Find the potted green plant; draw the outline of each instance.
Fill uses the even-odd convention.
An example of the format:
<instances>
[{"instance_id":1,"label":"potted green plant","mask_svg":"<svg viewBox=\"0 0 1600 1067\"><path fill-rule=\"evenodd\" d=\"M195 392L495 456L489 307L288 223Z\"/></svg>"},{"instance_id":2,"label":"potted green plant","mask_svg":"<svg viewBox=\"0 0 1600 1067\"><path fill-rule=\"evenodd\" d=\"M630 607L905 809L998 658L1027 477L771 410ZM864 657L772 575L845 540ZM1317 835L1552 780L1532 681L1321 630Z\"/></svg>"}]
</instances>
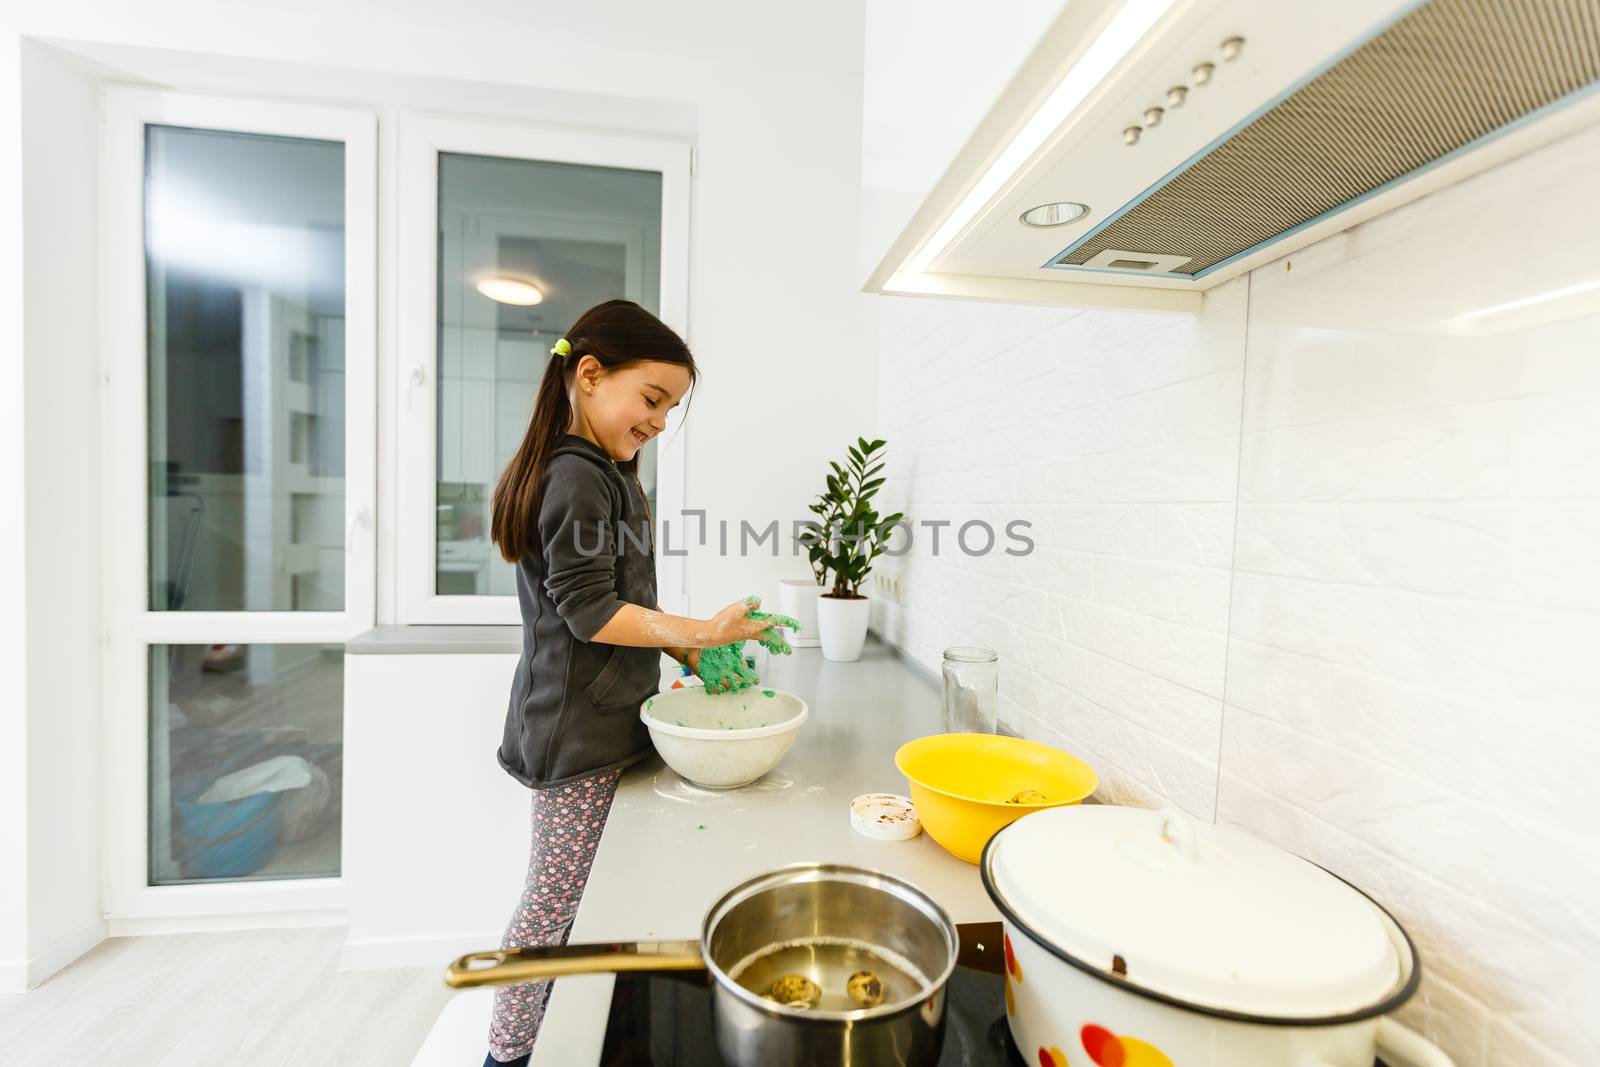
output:
<instances>
[{"instance_id":1,"label":"potted green plant","mask_svg":"<svg viewBox=\"0 0 1600 1067\"><path fill-rule=\"evenodd\" d=\"M883 484L885 441L860 439L848 448L846 464L829 461L832 471L826 477L826 490L810 508L821 519L822 535L809 549L810 561L821 585L832 585L817 600L818 630L825 659L850 662L860 658L869 619L870 598L859 591L877 557L883 552L891 527L904 518L902 512L881 517L871 502Z\"/></svg>"}]
</instances>

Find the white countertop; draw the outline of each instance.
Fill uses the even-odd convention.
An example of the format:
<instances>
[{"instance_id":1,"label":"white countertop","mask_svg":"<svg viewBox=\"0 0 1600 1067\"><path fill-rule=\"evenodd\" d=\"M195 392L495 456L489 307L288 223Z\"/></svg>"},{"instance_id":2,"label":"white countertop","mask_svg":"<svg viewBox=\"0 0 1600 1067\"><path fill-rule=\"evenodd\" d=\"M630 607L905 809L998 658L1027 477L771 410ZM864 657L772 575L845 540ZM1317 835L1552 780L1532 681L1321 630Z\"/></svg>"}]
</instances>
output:
<instances>
[{"instance_id":1,"label":"white countertop","mask_svg":"<svg viewBox=\"0 0 1600 1067\"><path fill-rule=\"evenodd\" d=\"M816 647L773 658L763 683L805 699L811 712L791 751L773 772L751 786L723 793L692 787L654 757L629 771L619 787L569 942L698 938L705 912L727 889L765 870L800 861L840 862L881 870L912 882L934 897L957 922L998 921L974 867L948 854L924 834L905 842L871 841L852 830L848 811L851 798L866 792L906 792L906 782L893 765L893 753L905 740L939 731L939 694L892 650L874 638L856 663L827 662ZM572 1067L598 1063L613 981L611 975L561 979L555 984L531 1067Z\"/></svg>"},{"instance_id":2,"label":"white countertop","mask_svg":"<svg viewBox=\"0 0 1600 1067\"><path fill-rule=\"evenodd\" d=\"M881 870L913 882L937 900L957 923L999 920L983 889L976 868L946 853L924 834L904 843L868 840L851 829L848 807L851 798L866 792L906 792L906 782L893 765L893 753L905 740L939 731L939 695L926 678L874 637L869 639L859 662L830 663L813 647L774 657L763 683L795 694L808 703L811 715L782 764L752 786L721 793L690 786L654 756L626 772L618 789L569 941L697 939L705 912L726 890L754 875L788 863L807 861L838 862ZM531 1067L583 1067L598 1063L614 979L604 974L556 981ZM446 1029L471 1035L480 1047L487 1027L488 990L460 994L448 1007L425 1052ZM470 1048L450 1049L450 1060L419 1055L417 1065L460 1061Z\"/></svg>"}]
</instances>

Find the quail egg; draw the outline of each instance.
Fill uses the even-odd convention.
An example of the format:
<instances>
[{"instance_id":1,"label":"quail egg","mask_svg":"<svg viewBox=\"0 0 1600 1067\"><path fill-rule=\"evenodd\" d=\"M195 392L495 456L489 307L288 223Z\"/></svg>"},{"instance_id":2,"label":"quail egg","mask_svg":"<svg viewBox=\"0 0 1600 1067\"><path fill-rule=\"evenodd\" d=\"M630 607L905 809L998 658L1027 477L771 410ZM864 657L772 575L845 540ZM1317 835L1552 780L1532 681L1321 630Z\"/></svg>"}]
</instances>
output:
<instances>
[{"instance_id":1,"label":"quail egg","mask_svg":"<svg viewBox=\"0 0 1600 1067\"><path fill-rule=\"evenodd\" d=\"M863 970L854 973L847 979L847 993L852 1002L861 1007L866 1008L875 1007L883 1002L885 994L884 984L881 979L871 971Z\"/></svg>"},{"instance_id":2,"label":"quail egg","mask_svg":"<svg viewBox=\"0 0 1600 1067\"><path fill-rule=\"evenodd\" d=\"M808 977L798 974L789 974L781 977L774 981L771 990L772 999L785 1006L799 1008L810 1008L821 995L820 987Z\"/></svg>"}]
</instances>

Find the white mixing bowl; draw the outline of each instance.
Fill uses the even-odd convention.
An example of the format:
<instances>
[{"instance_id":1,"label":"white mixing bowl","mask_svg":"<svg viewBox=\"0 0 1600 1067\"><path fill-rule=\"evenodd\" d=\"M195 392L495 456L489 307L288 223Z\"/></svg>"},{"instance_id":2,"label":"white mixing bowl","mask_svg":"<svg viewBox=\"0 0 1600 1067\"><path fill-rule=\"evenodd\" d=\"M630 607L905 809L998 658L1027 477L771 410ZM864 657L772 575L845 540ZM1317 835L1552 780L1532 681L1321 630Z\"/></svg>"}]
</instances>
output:
<instances>
[{"instance_id":1,"label":"white mixing bowl","mask_svg":"<svg viewBox=\"0 0 1600 1067\"><path fill-rule=\"evenodd\" d=\"M642 705L639 717L649 728L655 747L669 766L688 781L707 788L729 789L753 783L777 765L791 747L799 729L809 715L806 703L792 694L758 686L732 693L712 694L699 685L661 692Z\"/></svg>"}]
</instances>

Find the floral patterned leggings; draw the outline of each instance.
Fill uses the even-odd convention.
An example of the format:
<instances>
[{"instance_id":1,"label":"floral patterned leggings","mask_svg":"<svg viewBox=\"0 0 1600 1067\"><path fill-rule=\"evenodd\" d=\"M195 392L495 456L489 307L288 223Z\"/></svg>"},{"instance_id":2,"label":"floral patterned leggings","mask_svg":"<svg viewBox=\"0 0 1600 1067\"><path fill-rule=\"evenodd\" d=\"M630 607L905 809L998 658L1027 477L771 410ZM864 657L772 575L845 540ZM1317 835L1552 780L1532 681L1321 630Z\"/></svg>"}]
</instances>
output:
<instances>
[{"instance_id":1,"label":"floral patterned leggings","mask_svg":"<svg viewBox=\"0 0 1600 1067\"><path fill-rule=\"evenodd\" d=\"M545 946L566 943L622 771L613 771L532 792L532 837L529 868L523 892L502 940L502 947ZM489 1037L489 1051L496 1060L511 1061L532 1051L550 992L550 980L497 988Z\"/></svg>"}]
</instances>

